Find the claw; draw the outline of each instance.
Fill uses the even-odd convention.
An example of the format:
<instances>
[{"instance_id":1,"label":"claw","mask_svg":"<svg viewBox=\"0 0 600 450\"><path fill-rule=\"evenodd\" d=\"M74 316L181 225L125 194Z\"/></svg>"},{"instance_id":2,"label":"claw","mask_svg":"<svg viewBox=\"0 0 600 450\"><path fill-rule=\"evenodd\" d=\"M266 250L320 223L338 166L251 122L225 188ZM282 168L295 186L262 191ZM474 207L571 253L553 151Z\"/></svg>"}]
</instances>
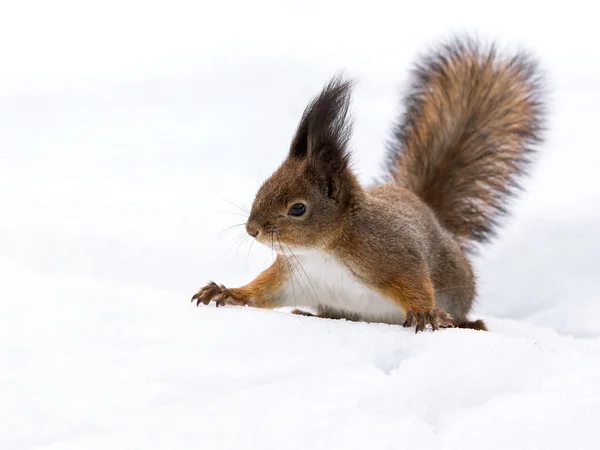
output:
<instances>
[{"instance_id":1,"label":"claw","mask_svg":"<svg viewBox=\"0 0 600 450\"><path fill-rule=\"evenodd\" d=\"M231 291L221 284L219 285L211 281L197 292L192 298L192 304L195 300L198 307L200 303L207 305L213 300L215 303L216 307L225 306L231 304L231 305L246 304L245 299L233 295Z\"/></svg>"},{"instance_id":2,"label":"claw","mask_svg":"<svg viewBox=\"0 0 600 450\"><path fill-rule=\"evenodd\" d=\"M411 327L415 325L416 321L416 319L414 311L408 311L406 315L405 320L403 324L404 327Z\"/></svg>"},{"instance_id":3,"label":"claw","mask_svg":"<svg viewBox=\"0 0 600 450\"><path fill-rule=\"evenodd\" d=\"M426 330L427 324L430 324L433 331L439 330L441 328L450 328L454 327L451 316L442 309L436 309L425 311L421 310L417 311L407 311L403 327L415 327L415 333Z\"/></svg>"},{"instance_id":4,"label":"claw","mask_svg":"<svg viewBox=\"0 0 600 450\"><path fill-rule=\"evenodd\" d=\"M437 316L432 312L430 311L428 312L427 313L427 321L431 324L433 331L435 331L439 329L439 325Z\"/></svg>"},{"instance_id":5,"label":"claw","mask_svg":"<svg viewBox=\"0 0 600 450\"><path fill-rule=\"evenodd\" d=\"M417 321L417 325L415 331L416 334L420 331L424 331L426 327L426 316L424 312L423 311L419 311L417 315L418 320Z\"/></svg>"}]
</instances>

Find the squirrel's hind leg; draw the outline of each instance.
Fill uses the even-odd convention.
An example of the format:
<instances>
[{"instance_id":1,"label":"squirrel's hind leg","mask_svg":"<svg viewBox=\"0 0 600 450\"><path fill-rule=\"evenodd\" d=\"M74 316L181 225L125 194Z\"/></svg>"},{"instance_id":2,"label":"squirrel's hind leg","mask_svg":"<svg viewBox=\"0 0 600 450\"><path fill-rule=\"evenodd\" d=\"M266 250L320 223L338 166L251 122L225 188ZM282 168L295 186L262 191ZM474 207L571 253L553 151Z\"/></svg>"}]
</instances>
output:
<instances>
[{"instance_id":1,"label":"squirrel's hind leg","mask_svg":"<svg viewBox=\"0 0 600 450\"><path fill-rule=\"evenodd\" d=\"M350 321L358 322L363 320L356 314L351 313L330 308L324 306L320 306L317 311L313 313L298 309L294 309L291 313L297 315L327 319L340 320L342 319Z\"/></svg>"}]
</instances>

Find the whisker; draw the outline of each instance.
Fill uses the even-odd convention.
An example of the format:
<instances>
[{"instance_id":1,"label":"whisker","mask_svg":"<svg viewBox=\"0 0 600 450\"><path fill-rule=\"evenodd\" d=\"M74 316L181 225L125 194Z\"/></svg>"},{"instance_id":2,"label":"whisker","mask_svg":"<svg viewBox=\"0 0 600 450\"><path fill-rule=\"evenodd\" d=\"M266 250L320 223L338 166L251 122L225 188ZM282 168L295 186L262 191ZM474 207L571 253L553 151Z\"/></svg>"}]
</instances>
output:
<instances>
[{"instance_id":1,"label":"whisker","mask_svg":"<svg viewBox=\"0 0 600 450\"><path fill-rule=\"evenodd\" d=\"M300 261L289 246L290 245L288 245L284 243L302 271L306 280L310 285L311 288L315 296L316 300L320 303L320 298L319 300L318 294L312 282L308 276Z\"/></svg>"},{"instance_id":2,"label":"whisker","mask_svg":"<svg viewBox=\"0 0 600 450\"><path fill-rule=\"evenodd\" d=\"M267 231L268 241L268 246L270 249L273 255L274 252L275 254L274 241L274 233L271 231Z\"/></svg>"},{"instance_id":3,"label":"whisker","mask_svg":"<svg viewBox=\"0 0 600 450\"><path fill-rule=\"evenodd\" d=\"M226 250L225 255L227 255L234 247L235 246L243 239L244 235L245 234L240 234L234 241L227 251Z\"/></svg>"},{"instance_id":4,"label":"whisker","mask_svg":"<svg viewBox=\"0 0 600 450\"><path fill-rule=\"evenodd\" d=\"M290 273L290 280L291 282L294 301L294 305L297 306L297 301L294 284L294 279L295 277L294 272L289 260L284 256L282 256L287 266ZM277 233L277 240L279 247L283 254L283 249L281 245L281 243L278 232Z\"/></svg>"},{"instance_id":5,"label":"whisker","mask_svg":"<svg viewBox=\"0 0 600 450\"><path fill-rule=\"evenodd\" d=\"M230 214L237 215L241 217L248 218L249 214L250 213L243 213L232 211L216 211L216 213L225 214Z\"/></svg>"},{"instance_id":6,"label":"whisker","mask_svg":"<svg viewBox=\"0 0 600 450\"><path fill-rule=\"evenodd\" d=\"M289 265L291 269L291 272L299 287L301 292L307 300L309 298L309 294L308 296L306 290L310 291L309 286L301 275L297 270L298 264L294 259L287 256L284 256Z\"/></svg>"},{"instance_id":7,"label":"whisker","mask_svg":"<svg viewBox=\"0 0 600 450\"><path fill-rule=\"evenodd\" d=\"M244 234L242 239L241 240L240 244L238 245L236 250L234 254L234 258L236 257L242 245L243 245L248 241L246 240L250 238L248 234Z\"/></svg>"},{"instance_id":8,"label":"whisker","mask_svg":"<svg viewBox=\"0 0 600 450\"><path fill-rule=\"evenodd\" d=\"M267 257L267 255L266 252L263 258L263 265L266 265L268 260ZM267 233L267 241L264 245L268 247L270 247L269 240L269 236Z\"/></svg>"},{"instance_id":9,"label":"whisker","mask_svg":"<svg viewBox=\"0 0 600 450\"><path fill-rule=\"evenodd\" d=\"M243 233L238 236L238 237L226 253L227 255L235 246L235 251L233 257L234 258L235 258L241 247L249 236L247 234Z\"/></svg>"},{"instance_id":10,"label":"whisker","mask_svg":"<svg viewBox=\"0 0 600 450\"><path fill-rule=\"evenodd\" d=\"M250 213L250 210L242 205L238 203L231 201L222 197L218 197L220 198L233 206L237 207L239 209L244 212L248 214Z\"/></svg>"},{"instance_id":11,"label":"whisker","mask_svg":"<svg viewBox=\"0 0 600 450\"><path fill-rule=\"evenodd\" d=\"M245 262L246 265L253 245L255 241L255 239L252 239L251 243L249 247Z\"/></svg>"},{"instance_id":12,"label":"whisker","mask_svg":"<svg viewBox=\"0 0 600 450\"><path fill-rule=\"evenodd\" d=\"M226 228L217 235L220 236L221 236L225 234L229 231L233 229L234 228L245 225L245 223L239 223Z\"/></svg>"},{"instance_id":13,"label":"whisker","mask_svg":"<svg viewBox=\"0 0 600 450\"><path fill-rule=\"evenodd\" d=\"M307 283L298 271L296 270L299 263L296 258L296 260L286 255L281 246L281 241L279 240L282 253L284 254L283 257L286 261L290 269L291 274L297 282L300 289L305 298L309 298L306 292L305 293L305 288L310 291L309 287ZM288 249L290 249L288 245L284 243ZM295 303L297 307L297 302L295 302Z\"/></svg>"}]
</instances>

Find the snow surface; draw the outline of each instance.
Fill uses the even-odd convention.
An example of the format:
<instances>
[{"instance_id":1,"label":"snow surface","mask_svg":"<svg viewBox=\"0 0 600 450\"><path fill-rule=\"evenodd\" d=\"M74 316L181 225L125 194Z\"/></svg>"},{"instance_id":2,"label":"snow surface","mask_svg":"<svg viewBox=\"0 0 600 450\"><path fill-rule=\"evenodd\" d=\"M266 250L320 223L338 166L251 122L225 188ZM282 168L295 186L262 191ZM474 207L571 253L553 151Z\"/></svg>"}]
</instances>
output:
<instances>
[{"instance_id":1,"label":"snow surface","mask_svg":"<svg viewBox=\"0 0 600 450\"><path fill-rule=\"evenodd\" d=\"M600 68L596 45L600 36L591 2L409 2L226 2L3 2L0 9L0 346L0 449L402 449L600 449L600 180L600 153L597 138ZM539 54L548 72L552 114L542 155L499 239L476 259L481 294L474 317L486 318L492 331L448 330L417 335L400 327L322 320L243 308L192 307L188 298L210 278L232 286L247 282L273 259L267 250L245 238L241 228L225 229L244 220L230 201L249 206L258 185L280 163L305 102L340 68L358 80L353 104L355 165L364 181L377 175L401 86L416 51L453 31L472 31L510 45L523 45Z\"/></svg>"}]
</instances>

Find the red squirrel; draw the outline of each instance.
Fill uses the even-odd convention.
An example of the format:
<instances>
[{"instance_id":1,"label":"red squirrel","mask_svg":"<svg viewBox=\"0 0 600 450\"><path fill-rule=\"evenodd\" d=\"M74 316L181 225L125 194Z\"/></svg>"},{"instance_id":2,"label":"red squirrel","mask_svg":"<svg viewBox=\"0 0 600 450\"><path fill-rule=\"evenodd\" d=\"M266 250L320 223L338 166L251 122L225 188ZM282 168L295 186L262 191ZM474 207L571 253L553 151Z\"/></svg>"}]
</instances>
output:
<instances>
[{"instance_id":1,"label":"red squirrel","mask_svg":"<svg viewBox=\"0 0 600 450\"><path fill-rule=\"evenodd\" d=\"M243 305L259 308L295 307L312 309L320 317L415 326L415 332L430 328L457 327L487 330L483 321L468 319L476 294L476 281L469 257L479 244L490 242L507 211L508 202L521 190L520 179L526 175L542 138L544 114L543 79L537 60L523 50L503 57L494 45L483 45L474 39L453 37L417 59L387 155L385 179L370 186L362 186L351 169L349 105L353 83L337 74L307 106L301 118L285 160L258 190L245 226L249 235L278 253L275 262L244 287L228 288L211 281L191 298L196 304ZM313 315L298 308L294 313Z\"/></svg>"}]
</instances>

